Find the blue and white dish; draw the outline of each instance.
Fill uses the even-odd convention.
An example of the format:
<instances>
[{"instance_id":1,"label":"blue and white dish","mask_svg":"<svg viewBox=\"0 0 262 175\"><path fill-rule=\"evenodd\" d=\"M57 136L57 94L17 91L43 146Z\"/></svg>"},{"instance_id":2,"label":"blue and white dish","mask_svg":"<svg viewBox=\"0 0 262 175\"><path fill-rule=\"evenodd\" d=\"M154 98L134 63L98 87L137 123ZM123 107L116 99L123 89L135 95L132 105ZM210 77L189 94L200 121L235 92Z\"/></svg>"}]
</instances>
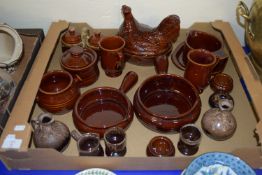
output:
<instances>
[{"instance_id":1,"label":"blue and white dish","mask_svg":"<svg viewBox=\"0 0 262 175\"><path fill-rule=\"evenodd\" d=\"M74 175L117 175L111 171L105 169L99 168L89 168L91 169L87 169L80 172Z\"/></svg>"},{"instance_id":2,"label":"blue and white dish","mask_svg":"<svg viewBox=\"0 0 262 175\"><path fill-rule=\"evenodd\" d=\"M185 175L256 175L256 174L253 169L242 160L239 158L230 154L219 152L211 152L202 155L193 160L189 166L187 168L182 174Z\"/></svg>"}]
</instances>

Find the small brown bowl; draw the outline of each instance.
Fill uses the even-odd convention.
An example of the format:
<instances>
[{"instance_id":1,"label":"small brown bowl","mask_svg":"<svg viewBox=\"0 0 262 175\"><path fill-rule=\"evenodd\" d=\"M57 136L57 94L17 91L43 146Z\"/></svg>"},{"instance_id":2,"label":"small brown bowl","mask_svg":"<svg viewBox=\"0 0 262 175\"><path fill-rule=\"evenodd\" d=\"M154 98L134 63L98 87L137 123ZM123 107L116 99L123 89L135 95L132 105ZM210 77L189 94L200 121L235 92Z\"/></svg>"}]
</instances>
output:
<instances>
[{"instance_id":1,"label":"small brown bowl","mask_svg":"<svg viewBox=\"0 0 262 175\"><path fill-rule=\"evenodd\" d=\"M125 77L119 89L114 88L110 87L99 87L91 89L87 91L79 97L74 107L73 114L73 120L76 127L80 132L89 132L98 133L101 139L102 138L106 130L112 127L119 127L124 129L127 128L133 119L133 108L131 102L125 94L137 81L138 75L134 72L129 72Z\"/></svg>"},{"instance_id":2,"label":"small brown bowl","mask_svg":"<svg viewBox=\"0 0 262 175\"><path fill-rule=\"evenodd\" d=\"M161 157L165 157L174 156L175 154L175 148L171 140L168 138L164 136L157 136L153 138L152 138L149 143L146 150L147 156Z\"/></svg>"},{"instance_id":3,"label":"small brown bowl","mask_svg":"<svg viewBox=\"0 0 262 175\"><path fill-rule=\"evenodd\" d=\"M215 92L219 92L230 93L233 89L233 80L231 76L227 74L223 73L219 73L215 75L213 75L215 76L211 79L210 84L211 89Z\"/></svg>"},{"instance_id":4,"label":"small brown bowl","mask_svg":"<svg viewBox=\"0 0 262 175\"><path fill-rule=\"evenodd\" d=\"M64 71L57 70L45 73L42 79L36 99L37 102L40 107L47 111L51 113L62 114L67 112L72 109L77 99L80 95L80 91L78 86L76 80L74 80L70 73L69 73L65 71Z\"/></svg>"},{"instance_id":5,"label":"small brown bowl","mask_svg":"<svg viewBox=\"0 0 262 175\"><path fill-rule=\"evenodd\" d=\"M98 79L99 75L99 70L97 64L98 61L96 52L92 49L91 48L87 48L83 49L82 47L78 46L73 46L68 50L64 52L61 59L60 60L60 64L62 68L72 74L74 78L78 77L81 81L80 80L79 85L82 87L87 86L93 83Z\"/></svg>"}]
</instances>

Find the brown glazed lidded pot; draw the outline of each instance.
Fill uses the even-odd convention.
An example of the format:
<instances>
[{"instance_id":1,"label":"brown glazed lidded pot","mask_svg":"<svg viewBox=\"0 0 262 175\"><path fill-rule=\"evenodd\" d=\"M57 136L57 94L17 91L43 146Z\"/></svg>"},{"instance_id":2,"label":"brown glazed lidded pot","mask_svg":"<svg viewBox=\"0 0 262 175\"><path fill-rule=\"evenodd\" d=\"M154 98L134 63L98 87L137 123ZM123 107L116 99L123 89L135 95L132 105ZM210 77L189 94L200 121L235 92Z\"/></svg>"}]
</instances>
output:
<instances>
[{"instance_id":1,"label":"brown glazed lidded pot","mask_svg":"<svg viewBox=\"0 0 262 175\"><path fill-rule=\"evenodd\" d=\"M77 99L80 95L80 90L78 86L78 79L73 79L72 75L69 73L65 71L57 70L56 70L45 73L41 81L41 82L36 99L37 102L40 107L45 110L51 113L62 114L66 113L67 112L72 109Z\"/></svg>"},{"instance_id":2,"label":"brown glazed lidded pot","mask_svg":"<svg viewBox=\"0 0 262 175\"><path fill-rule=\"evenodd\" d=\"M219 101L219 108L213 108L204 113L204 114L201 121L202 128L207 135L215 140L225 140L231 137L234 133L236 129L237 125L236 120L232 113L230 111L232 110L233 106L232 101L225 99L223 99Z\"/></svg>"},{"instance_id":3,"label":"brown glazed lidded pot","mask_svg":"<svg viewBox=\"0 0 262 175\"><path fill-rule=\"evenodd\" d=\"M81 43L81 35L74 27L70 27L62 36L61 40L62 44L62 52L63 52L67 50L71 47L73 46L80 45Z\"/></svg>"},{"instance_id":4,"label":"brown glazed lidded pot","mask_svg":"<svg viewBox=\"0 0 262 175\"><path fill-rule=\"evenodd\" d=\"M31 120L31 124L33 128L34 132L33 133L33 140L36 147L41 148L51 148L55 149L59 151L63 151L67 146L69 144L70 138L70 132L68 127L63 123L59 121L54 120L53 116L51 114L47 113L41 113L36 120Z\"/></svg>"},{"instance_id":5,"label":"brown glazed lidded pot","mask_svg":"<svg viewBox=\"0 0 262 175\"><path fill-rule=\"evenodd\" d=\"M78 82L81 87L90 85L91 84L95 82L98 78L99 74L99 70L97 64L98 61L96 52L92 49L91 48L87 48L83 49L82 47L78 46L73 46L68 50L64 52L60 61L61 67L65 70L72 74L74 78L78 78L82 81Z\"/></svg>"}]
</instances>

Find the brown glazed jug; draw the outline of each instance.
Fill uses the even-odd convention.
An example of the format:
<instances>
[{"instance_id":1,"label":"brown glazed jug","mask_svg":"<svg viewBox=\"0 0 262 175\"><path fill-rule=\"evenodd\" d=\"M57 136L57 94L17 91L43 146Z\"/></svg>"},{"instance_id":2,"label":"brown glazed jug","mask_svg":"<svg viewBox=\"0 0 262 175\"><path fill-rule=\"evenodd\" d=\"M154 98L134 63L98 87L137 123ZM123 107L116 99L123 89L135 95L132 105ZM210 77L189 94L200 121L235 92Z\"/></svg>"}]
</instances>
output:
<instances>
[{"instance_id":1,"label":"brown glazed jug","mask_svg":"<svg viewBox=\"0 0 262 175\"><path fill-rule=\"evenodd\" d=\"M67 146L70 140L70 132L68 127L63 123L59 121L54 120L53 116L49 113L41 113L35 120L31 120L31 124L33 128L34 132L33 133L33 140L36 147L41 148L52 148L57 150L58 151L63 151Z\"/></svg>"}]
</instances>

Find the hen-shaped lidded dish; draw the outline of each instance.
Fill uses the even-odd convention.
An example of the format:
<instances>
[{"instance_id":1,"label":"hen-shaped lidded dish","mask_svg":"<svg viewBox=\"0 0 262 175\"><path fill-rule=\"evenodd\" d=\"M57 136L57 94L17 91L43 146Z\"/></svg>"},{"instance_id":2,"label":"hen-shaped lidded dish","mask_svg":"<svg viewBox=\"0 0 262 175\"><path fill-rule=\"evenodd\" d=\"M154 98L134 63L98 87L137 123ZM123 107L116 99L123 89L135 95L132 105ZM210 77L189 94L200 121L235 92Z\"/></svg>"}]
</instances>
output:
<instances>
[{"instance_id":1,"label":"hen-shaped lidded dish","mask_svg":"<svg viewBox=\"0 0 262 175\"><path fill-rule=\"evenodd\" d=\"M122 10L124 20L119 29L118 34L119 36L123 37L126 43L124 50L125 56L133 63L141 65L153 64L155 58L160 55L164 54L168 55L172 49L172 42L176 41L179 35L180 27L180 20L179 16L175 15L170 15L163 19L157 27L152 28L144 24L139 23L133 16L130 7L123 5Z\"/></svg>"}]
</instances>

